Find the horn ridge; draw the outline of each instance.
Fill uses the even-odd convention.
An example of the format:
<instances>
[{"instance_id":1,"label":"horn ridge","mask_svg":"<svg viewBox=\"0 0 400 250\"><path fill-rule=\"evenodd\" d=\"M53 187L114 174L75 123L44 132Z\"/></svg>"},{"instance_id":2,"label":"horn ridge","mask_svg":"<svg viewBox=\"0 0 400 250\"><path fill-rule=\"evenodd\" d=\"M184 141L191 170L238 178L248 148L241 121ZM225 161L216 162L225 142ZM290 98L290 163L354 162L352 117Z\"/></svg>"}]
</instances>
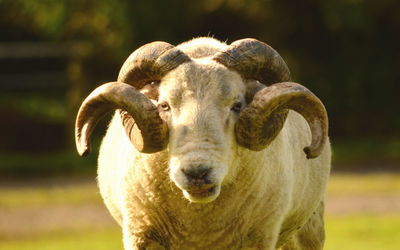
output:
<instances>
[{"instance_id":1,"label":"horn ridge","mask_svg":"<svg viewBox=\"0 0 400 250\"><path fill-rule=\"evenodd\" d=\"M188 56L174 46L168 43L159 41L157 42L153 42L142 46L132 53L126 60L121 68L118 78L118 81L127 83L139 89L145 86L149 81L160 80L167 73L181 64L191 60Z\"/></svg>"},{"instance_id":2,"label":"horn ridge","mask_svg":"<svg viewBox=\"0 0 400 250\"><path fill-rule=\"evenodd\" d=\"M277 51L268 45L255 39L249 38L238 40L231 44L225 49L217 53L213 58L216 61L227 67L227 68L237 72L245 78L250 79L255 79L268 86L273 83L287 81L291 80L290 72L286 64Z\"/></svg>"}]
</instances>

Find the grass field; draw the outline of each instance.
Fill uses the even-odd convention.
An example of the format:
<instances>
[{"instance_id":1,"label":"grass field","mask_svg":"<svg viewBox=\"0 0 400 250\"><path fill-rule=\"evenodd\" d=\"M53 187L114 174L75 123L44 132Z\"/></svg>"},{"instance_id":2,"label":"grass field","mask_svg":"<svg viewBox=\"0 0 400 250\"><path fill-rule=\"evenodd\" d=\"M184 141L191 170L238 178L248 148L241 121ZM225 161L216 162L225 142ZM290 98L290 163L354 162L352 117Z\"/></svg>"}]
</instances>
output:
<instances>
[{"instance_id":1,"label":"grass field","mask_svg":"<svg viewBox=\"0 0 400 250\"><path fill-rule=\"evenodd\" d=\"M0 243L0 249L3 250L114 250L123 249L121 238L121 234L118 228L113 228L106 230L86 230L64 231L43 234L35 237L31 237L20 239L7 240Z\"/></svg>"},{"instance_id":2,"label":"grass field","mask_svg":"<svg viewBox=\"0 0 400 250\"><path fill-rule=\"evenodd\" d=\"M328 215L326 220L327 240L325 250L348 250L398 250L400 245L400 214L395 215L395 214L388 215L382 214L351 214L353 215L341 216L336 216Z\"/></svg>"},{"instance_id":3,"label":"grass field","mask_svg":"<svg viewBox=\"0 0 400 250\"><path fill-rule=\"evenodd\" d=\"M0 187L0 250L115 250L122 249L120 228L114 223L103 206L94 181L81 180L63 183L59 180L53 180L44 184L31 183L27 185L9 183ZM330 250L342 249L347 250L398 250L400 245L400 174L378 174L358 175L342 174L332 176L328 189L326 220L327 239L325 249Z\"/></svg>"}]
</instances>

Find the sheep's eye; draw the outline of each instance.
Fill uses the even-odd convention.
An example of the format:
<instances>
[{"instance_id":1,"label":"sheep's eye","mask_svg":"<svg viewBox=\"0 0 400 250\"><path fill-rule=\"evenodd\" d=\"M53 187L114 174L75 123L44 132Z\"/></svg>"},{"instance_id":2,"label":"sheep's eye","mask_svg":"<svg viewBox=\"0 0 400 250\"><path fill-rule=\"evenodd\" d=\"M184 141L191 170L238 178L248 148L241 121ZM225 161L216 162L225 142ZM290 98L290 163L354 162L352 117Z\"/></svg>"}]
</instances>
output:
<instances>
[{"instance_id":1,"label":"sheep's eye","mask_svg":"<svg viewBox=\"0 0 400 250\"><path fill-rule=\"evenodd\" d=\"M158 108L162 111L166 111L170 110L170 107L168 103L166 102L160 102L162 103L158 104Z\"/></svg>"},{"instance_id":2,"label":"sheep's eye","mask_svg":"<svg viewBox=\"0 0 400 250\"><path fill-rule=\"evenodd\" d=\"M231 108L232 111L238 113L241 111L242 107L242 103L240 102L236 102Z\"/></svg>"}]
</instances>

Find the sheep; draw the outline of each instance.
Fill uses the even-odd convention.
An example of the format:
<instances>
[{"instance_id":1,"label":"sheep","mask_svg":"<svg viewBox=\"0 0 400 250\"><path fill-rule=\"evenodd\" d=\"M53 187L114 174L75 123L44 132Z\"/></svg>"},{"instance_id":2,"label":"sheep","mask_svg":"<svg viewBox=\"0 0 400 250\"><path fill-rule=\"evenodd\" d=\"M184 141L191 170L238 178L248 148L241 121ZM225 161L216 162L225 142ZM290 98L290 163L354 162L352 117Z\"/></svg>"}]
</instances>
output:
<instances>
[{"instance_id":1,"label":"sheep","mask_svg":"<svg viewBox=\"0 0 400 250\"><path fill-rule=\"evenodd\" d=\"M197 38L175 47L165 42L155 42L144 45L131 54L121 68L117 82L106 83L96 88L83 102L76 119L76 142L79 155L86 155L90 150L90 136L98 120L107 112L116 111L101 145L98 161L98 183L100 192L109 211L122 228L124 249L143 249L322 249L324 241L324 194L330 170L331 154L328 135L328 118L323 104L309 89L292 81L288 67L278 53L268 45L255 39L241 39L229 45L212 38Z\"/></svg>"}]
</instances>

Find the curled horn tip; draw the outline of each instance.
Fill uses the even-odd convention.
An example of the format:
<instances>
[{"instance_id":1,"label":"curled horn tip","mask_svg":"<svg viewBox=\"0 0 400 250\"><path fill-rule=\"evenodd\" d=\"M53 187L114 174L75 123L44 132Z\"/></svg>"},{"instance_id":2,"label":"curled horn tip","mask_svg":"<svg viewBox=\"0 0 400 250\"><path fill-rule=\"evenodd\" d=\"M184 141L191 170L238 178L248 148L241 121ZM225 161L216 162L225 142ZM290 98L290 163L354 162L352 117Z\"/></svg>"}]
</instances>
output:
<instances>
[{"instance_id":1,"label":"curled horn tip","mask_svg":"<svg viewBox=\"0 0 400 250\"><path fill-rule=\"evenodd\" d=\"M86 140L84 140L80 137L78 137L76 143L76 145L78 153L81 157L85 157L86 156L90 153L91 149L90 142L89 142Z\"/></svg>"},{"instance_id":2,"label":"curled horn tip","mask_svg":"<svg viewBox=\"0 0 400 250\"><path fill-rule=\"evenodd\" d=\"M306 158L309 159L313 159L319 156L320 153L318 149L312 148L312 146L308 146L303 149L303 150L306 155Z\"/></svg>"},{"instance_id":3,"label":"curled horn tip","mask_svg":"<svg viewBox=\"0 0 400 250\"><path fill-rule=\"evenodd\" d=\"M76 137L75 135L76 146L78 153L81 157L87 156L91 151L91 145L87 134L88 124L84 124L80 130L78 124L76 127Z\"/></svg>"},{"instance_id":4,"label":"curled horn tip","mask_svg":"<svg viewBox=\"0 0 400 250\"><path fill-rule=\"evenodd\" d=\"M87 156L90 152L90 147L89 147L86 145L83 146L81 145L77 147L78 154L82 157L83 157Z\"/></svg>"},{"instance_id":5,"label":"curled horn tip","mask_svg":"<svg viewBox=\"0 0 400 250\"><path fill-rule=\"evenodd\" d=\"M324 131L324 133L323 137L315 142L311 143L312 144L308 146L303 149L304 153L306 154L306 158L308 159L312 159L317 158L321 154L326 143L327 131Z\"/></svg>"}]
</instances>

